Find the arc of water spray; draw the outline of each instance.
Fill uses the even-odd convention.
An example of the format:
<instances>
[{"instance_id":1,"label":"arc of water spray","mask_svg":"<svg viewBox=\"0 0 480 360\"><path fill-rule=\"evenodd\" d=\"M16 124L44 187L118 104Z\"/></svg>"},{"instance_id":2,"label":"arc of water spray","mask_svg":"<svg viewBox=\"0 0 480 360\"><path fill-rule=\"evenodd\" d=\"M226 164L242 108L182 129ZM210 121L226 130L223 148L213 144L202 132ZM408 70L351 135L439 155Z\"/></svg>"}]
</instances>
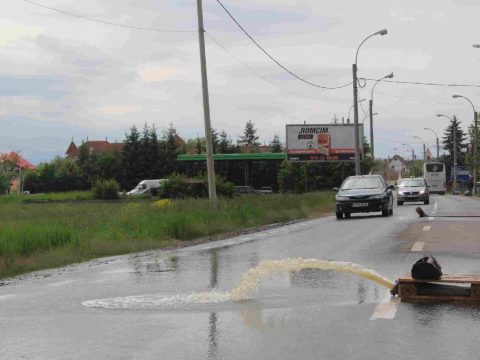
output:
<instances>
[{"instance_id":1,"label":"arc of water spray","mask_svg":"<svg viewBox=\"0 0 480 360\"><path fill-rule=\"evenodd\" d=\"M307 269L330 270L339 272L348 273L363 277L375 282L389 289L394 288L394 283L376 272L372 270L365 268L360 265L348 262L329 261L314 259L291 258L280 260L268 260L260 262L257 266L249 270L243 275L242 280L239 286L233 289L230 293L230 300L235 301L247 300L250 295L258 290L259 282L262 277L270 277L275 274L296 272Z\"/></svg>"}]
</instances>

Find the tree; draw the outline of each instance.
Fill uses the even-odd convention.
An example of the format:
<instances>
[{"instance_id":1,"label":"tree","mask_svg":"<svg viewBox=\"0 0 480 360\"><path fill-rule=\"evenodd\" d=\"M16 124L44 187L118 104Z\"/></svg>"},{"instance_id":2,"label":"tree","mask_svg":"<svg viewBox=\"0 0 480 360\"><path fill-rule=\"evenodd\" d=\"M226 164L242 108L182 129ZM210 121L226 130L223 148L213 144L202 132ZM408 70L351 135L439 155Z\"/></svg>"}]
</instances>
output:
<instances>
[{"instance_id":1,"label":"tree","mask_svg":"<svg viewBox=\"0 0 480 360\"><path fill-rule=\"evenodd\" d=\"M130 132L125 134L125 145L123 149L122 156L122 168L123 172L122 177L122 187L127 189L131 188L137 184L141 179L141 175L142 165L140 159L142 155L141 151L140 138L140 134L137 129L135 125L130 128Z\"/></svg>"},{"instance_id":2,"label":"tree","mask_svg":"<svg viewBox=\"0 0 480 360\"><path fill-rule=\"evenodd\" d=\"M0 195L3 194L4 194L9 190L10 186L10 180L2 173L0 173Z\"/></svg>"},{"instance_id":3,"label":"tree","mask_svg":"<svg viewBox=\"0 0 480 360\"><path fill-rule=\"evenodd\" d=\"M256 135L257 130L251 120L249 120L246 124L244 131L244 135L240 136L240 140L239 142L243 145L251 145L255 146L260 144L256 141L260 138Z\"/></svg>"},{"instance_id":4,"label":"tree","mask_svg":"<svg viewBox=\"0 0 480 360\"><path fill-rule=\"evenodd\" d=\"M475 129L474 124L471 124L468 129L470 141L469 147L470 147L468 152L467 153L467 157L466 161L468 166L472 169L472 173L473 175L474 163L473 149L473 145L475 138L480 140L480 129L477 128L477 137L475 137ZM480 148L477 142L476 150L477 172L479 171L478 166L480 159ZM478 175L477 178L478 180Z\"/></svg>"},{"instance_id":5,"label":"tree","mask_svg":"<svg viewBox=\"0 0 480 360\"><path fill-rule=\"evenodd\" d=\"M283 147L278 134L275 134L273 139L270 143L270 147L272 148L272 152L275 153L279 153L283 152Z\"/></svg>"},{"instance_id":6,"label":"tree","mask_svg":"<svg viewBox=\"0 0 480 360\"><path fill-rule=\"evenodd\" d=\"M233 152L233 146L231 138L228 135L225 130L222 130L219 136L219 140L218 149L219 153L224 154L230 153Z\"/></svg>"},{"instance_id":7,"label":"tree","mask_svg":"<svg viewBox=\"0 0 480 360\"><path fill-rule=\"evenodd\" d=\"M456 129L456 145L457 161L457 165L465 165L466 158L464 150L467 146L465 143L466 137L463 130L460 126L461 122L457 118L455 114L449 124L445 130L442 140L442 145L443 149L448 151L450 155L445 159L446 163L448 167L453 167L454 143L454 129Z\"/></svg>"},{"instance_id":8,"label":"tree","mask_svg":"<svg viewBox=\"0 0 480 360\"><path fill-rule=\"evenodd\" d=\"M173 126L173 124L170 124L169 128L164 131L163 137L163 141L165 146L165 150L163 162L163 175L168 176L176 171L177 167L176 159L177 155L177 134L176 130Z\"/></svg>"}]
</instances>

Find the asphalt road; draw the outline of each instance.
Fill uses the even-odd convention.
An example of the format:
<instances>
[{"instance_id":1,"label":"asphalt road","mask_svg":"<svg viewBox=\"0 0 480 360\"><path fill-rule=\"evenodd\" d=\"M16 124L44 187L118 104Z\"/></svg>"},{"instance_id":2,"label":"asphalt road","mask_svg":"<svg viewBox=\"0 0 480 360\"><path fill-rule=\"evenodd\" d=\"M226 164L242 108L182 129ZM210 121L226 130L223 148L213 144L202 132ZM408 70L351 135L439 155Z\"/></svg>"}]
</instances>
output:
<instances>
[{"instance_id":1,"label":"asphalt road","mask_svg":"<svg viewBox=\"0 0 480 360\"><path fill-rule=\"evenodd\" d=\"M179 250L173 253L153 252L104 259L6 280L0 288L0 359L389 359L477 359L480 348L480 306L404 304L390 297L387 289L361 277L321 270L308 270L262 278L259 291L246 301L236 302L225 300L225 294L239 284L244 273L262 261L297 257L352 262L374 270L392 280L410 271L411 265L426 252L436 255L445 273L480 273L480 227L479 218L448 218L441 215L480 215L480 201L460 196L432 196L430 204L422 207L431 217L419 218L415 212L416 203L394 208L394 215L387 218L376 215L354 215L348 220L336 220L334 216L286 225L259 232ZM215 290L210 299L199 298L197 293Z\"/></svg>"}]
</instances>

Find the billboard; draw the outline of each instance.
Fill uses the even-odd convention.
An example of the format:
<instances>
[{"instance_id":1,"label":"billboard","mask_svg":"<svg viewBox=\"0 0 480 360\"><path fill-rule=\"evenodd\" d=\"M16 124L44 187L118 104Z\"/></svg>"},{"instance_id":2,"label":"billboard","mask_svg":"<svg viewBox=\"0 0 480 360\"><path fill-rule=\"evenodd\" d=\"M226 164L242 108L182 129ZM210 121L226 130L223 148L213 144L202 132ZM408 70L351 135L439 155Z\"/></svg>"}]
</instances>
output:
<instances>
[{"instance_id":1,"label":"billboard","mask_svg":"<svg viewBox=\"0 0 480 360\"><path fill-rule=\"evenodd\" d=\"M290 161L322 161L326 162L335 161L355 161L355 155L354 124L304 124L302 125L286 125L286 133L287 159ZM358 124L360 152L362 157L363 152L363 124Z\"/></svg>"}]
</instances>

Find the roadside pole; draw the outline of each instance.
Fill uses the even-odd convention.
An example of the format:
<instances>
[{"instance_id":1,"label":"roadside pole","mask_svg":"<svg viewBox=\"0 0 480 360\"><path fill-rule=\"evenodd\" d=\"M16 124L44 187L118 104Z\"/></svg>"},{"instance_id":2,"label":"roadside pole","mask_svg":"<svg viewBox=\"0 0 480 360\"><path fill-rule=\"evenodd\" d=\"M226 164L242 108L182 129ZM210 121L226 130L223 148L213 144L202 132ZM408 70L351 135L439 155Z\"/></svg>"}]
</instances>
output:
<instances>
[{"instance_id":1,"label":"roadside pole","mask_svg":"<svg viewBox=\"0 0 480 360\"><path fill-rule=\"evenodd\" d=\"M209 201L211 209L216 210L217 208L217 200L213 154L212 135L210 119L209 99L208 90L206 59L204 33L202 0L197 0L198 29L200 53L202 84L203 106L205 131L206 147L207 169L208 179Z\"/></svg>"}]
</instances>

